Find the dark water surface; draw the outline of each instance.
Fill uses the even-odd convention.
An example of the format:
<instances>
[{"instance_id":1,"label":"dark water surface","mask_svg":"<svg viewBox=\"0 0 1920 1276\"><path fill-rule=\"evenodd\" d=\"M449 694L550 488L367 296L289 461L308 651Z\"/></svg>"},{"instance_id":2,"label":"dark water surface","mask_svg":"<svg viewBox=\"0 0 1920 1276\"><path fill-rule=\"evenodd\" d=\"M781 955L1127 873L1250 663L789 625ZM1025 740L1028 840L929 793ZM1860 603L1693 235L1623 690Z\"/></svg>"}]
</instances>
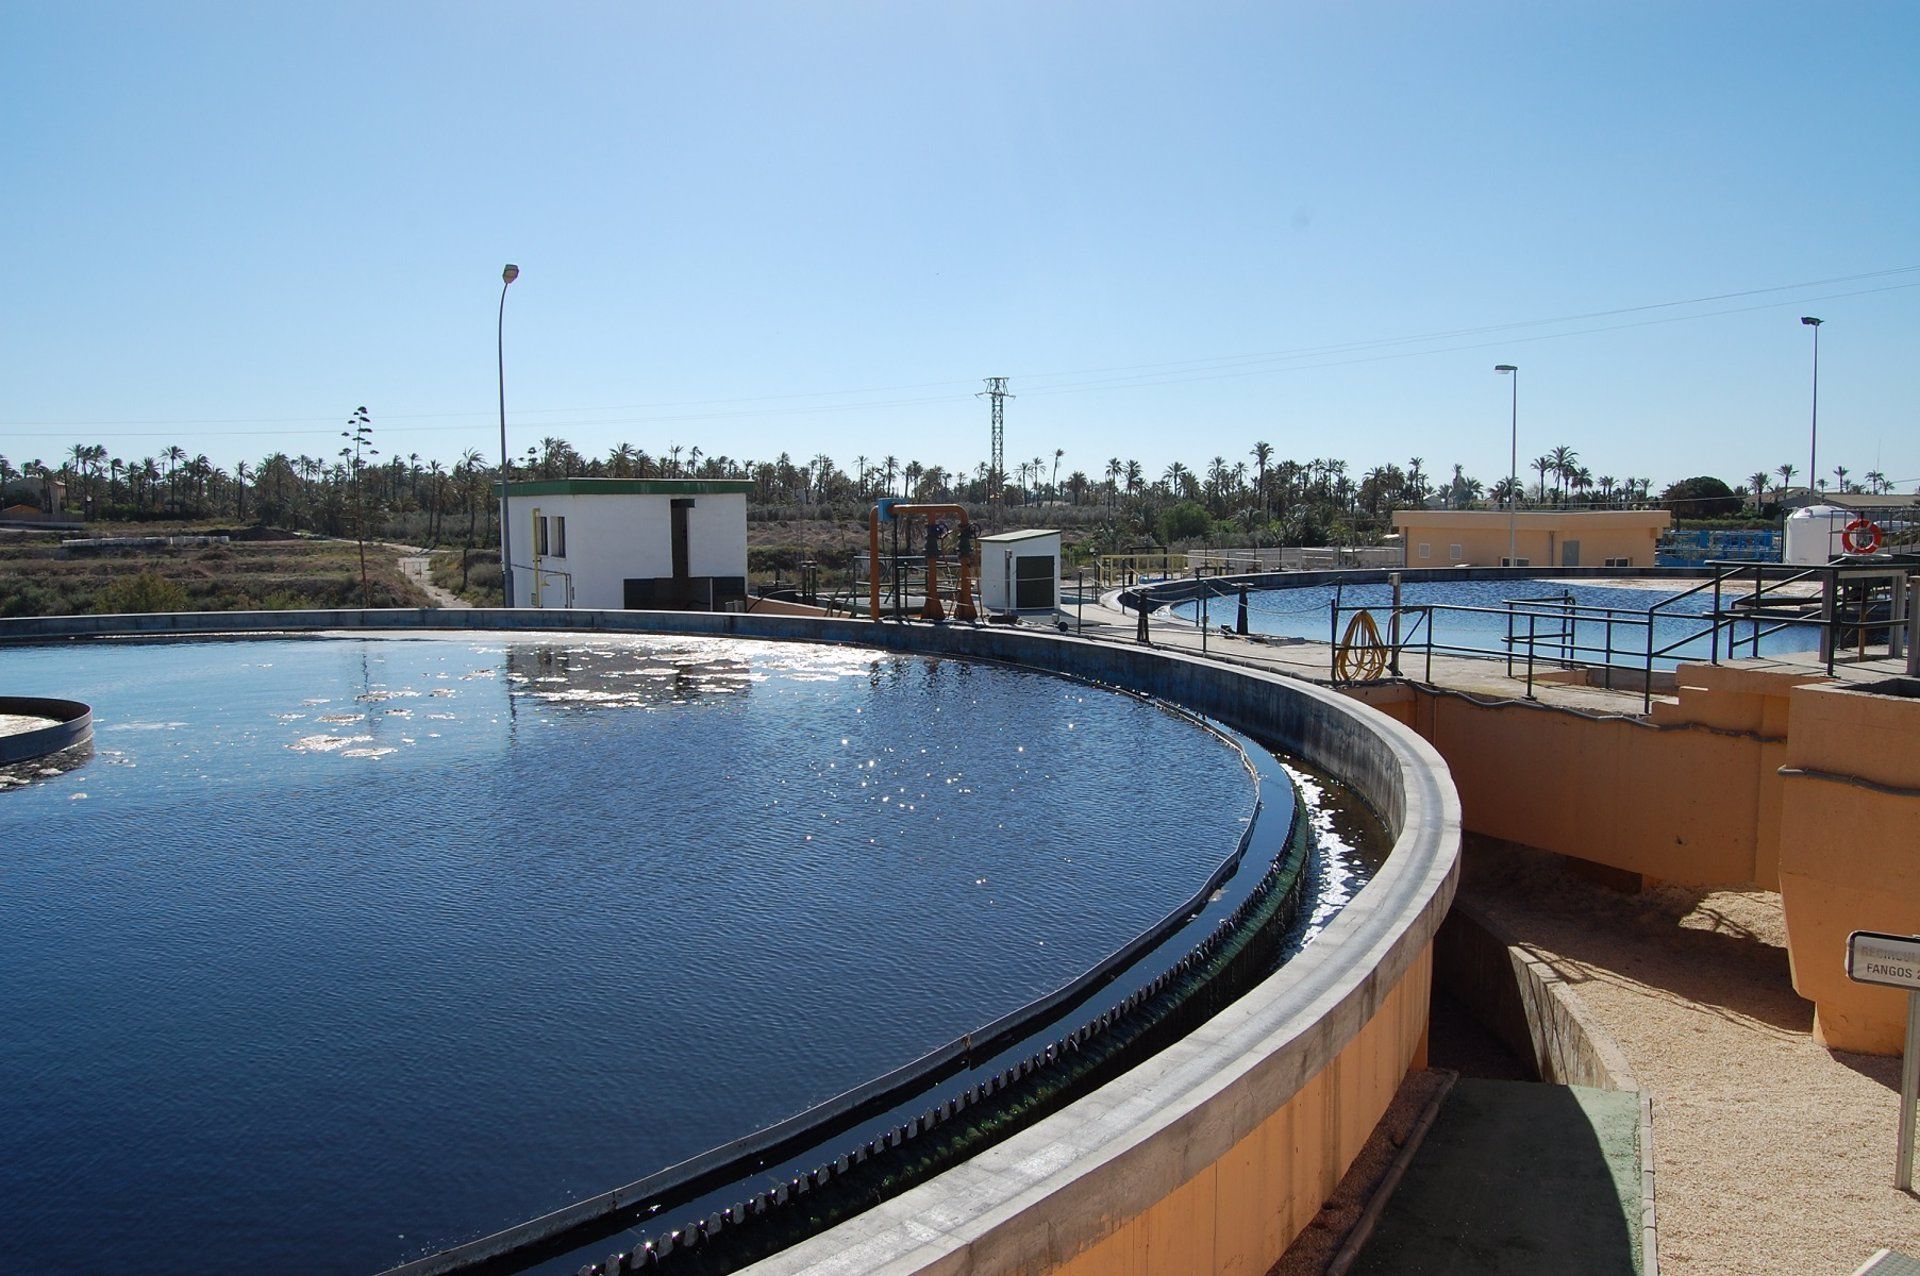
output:
<instances>
[{"instance_id":1,"label":"dark water surface","mask_svg":"<svg viewBox=\"0 0 1920 1276\"><path fill-rule=\"evenodd\" d=\"M368 1272L625 1182L833 1095L1056 987L1156 920L1232 851L1253 802L1240 754L1200 726L1141 701L1036 673L954 660L718 639L462 636L296 639L153 645L104 642L0 651L0 681L10 693L77 697L95 706L95 756L62 775L15 771L0 795L0 1271Z\"/></svg>"}]
</instances>

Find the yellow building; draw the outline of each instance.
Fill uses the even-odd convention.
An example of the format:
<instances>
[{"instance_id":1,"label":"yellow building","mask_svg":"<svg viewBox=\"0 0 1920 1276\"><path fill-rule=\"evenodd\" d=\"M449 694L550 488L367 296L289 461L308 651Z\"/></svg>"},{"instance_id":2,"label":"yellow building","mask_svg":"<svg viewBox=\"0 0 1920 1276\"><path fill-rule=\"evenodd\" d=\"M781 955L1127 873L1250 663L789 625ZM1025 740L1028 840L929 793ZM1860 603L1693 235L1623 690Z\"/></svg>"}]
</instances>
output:
<instances>
[{"instance_id":1,"label":"yellow building","mask_svg":"<svg viewBox=\"0 0 1920 1276\"><path fill-rule=\"evenodd\" d=\"M1524 511L1515 512L1407 509L1393 512L1393 525L1404 541L1404 565L1410 568L1507 565L1545 567L1654 567L1657 538L1671 525L1671 513L1659 510ZM1510 533L1514 562L1508 564Z\"/></svg>"}]
</instances>

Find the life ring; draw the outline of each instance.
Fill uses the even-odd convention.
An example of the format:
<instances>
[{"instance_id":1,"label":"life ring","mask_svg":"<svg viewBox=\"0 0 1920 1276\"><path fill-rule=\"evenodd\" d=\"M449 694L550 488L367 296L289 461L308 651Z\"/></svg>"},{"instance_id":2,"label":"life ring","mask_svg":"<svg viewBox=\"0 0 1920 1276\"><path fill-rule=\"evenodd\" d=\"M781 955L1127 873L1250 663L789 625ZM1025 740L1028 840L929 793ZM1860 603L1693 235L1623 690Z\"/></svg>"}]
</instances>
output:
<instances>
[{"instance_id":1,"label":"life ring","mask_svg":"<svg viewBox=\"0 0 1920 1276\"><path fill-rule=\"evenodd\" d=\"M1842 538L1843 549L1849 554L1873 554L1880 547L1883 537L1882 528L1863 516L1856 518L1844 527Z\"/></svg>"}]
</instances>

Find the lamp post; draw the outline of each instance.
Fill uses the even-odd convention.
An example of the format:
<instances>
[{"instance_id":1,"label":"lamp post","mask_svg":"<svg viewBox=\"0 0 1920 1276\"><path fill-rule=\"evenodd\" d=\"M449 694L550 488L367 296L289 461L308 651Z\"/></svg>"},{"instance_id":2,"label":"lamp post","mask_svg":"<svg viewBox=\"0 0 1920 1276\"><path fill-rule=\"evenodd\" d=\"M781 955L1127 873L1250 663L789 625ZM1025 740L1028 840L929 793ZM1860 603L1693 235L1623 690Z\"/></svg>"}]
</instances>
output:
<instances>
[{"instance_id":1,"label":"lamp post","mask_svg":"<svg viewBox=\"0 0 1920 1276\"><path fill-rule=\"evenodd\" d=\"M504 395L504 305L507 289L520 273L517 265L507 264L502 272L503 284L500 300L497 333L497 350L499 381L499 416L501 459L501 494L500 519L504 605L508 608L514 607L514 593L512 583L511 543L508 495L510 480L510 466L507 449Z\"/></svg>"},{"instance_id":2,"label":"lamp post","mask_svg":"<svg viewBox=\"0 0 1920 1276\"><path fill-rule=\"evenodd\" d=\"M1811 427L1810 432L1810 458L1808 474L1809 494L1809 505L1813 503L1814 486L1817 480L1818 351L1818 330L1824 320L1811 316L1802 316L1801 323L1813 329L1812 387Z\"/></svg>"},{"instance_id":3,"label":"lamp post","mask_svg":"<svg viewBox=\"0 0 1920 1276\"><path fill-rule=\"evenodd\" d=\"M1502 364L1495 367L1497 373L1511 376L1512 382L1510 428L1510 469L1507 499L1509 518L1509 552L1506 565L1511 568L1517 565L1516 501L1517 497L1517 393L1518 369L1516 365Z\"/></svg>"}]
</instances>

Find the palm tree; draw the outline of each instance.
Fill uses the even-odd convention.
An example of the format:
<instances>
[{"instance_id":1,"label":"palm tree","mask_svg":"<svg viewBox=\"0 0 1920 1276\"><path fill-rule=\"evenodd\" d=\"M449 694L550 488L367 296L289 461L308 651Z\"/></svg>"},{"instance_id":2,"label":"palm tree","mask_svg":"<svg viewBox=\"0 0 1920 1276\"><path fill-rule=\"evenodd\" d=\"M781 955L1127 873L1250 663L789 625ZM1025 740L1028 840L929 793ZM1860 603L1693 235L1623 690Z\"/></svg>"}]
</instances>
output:
<instances>
[{"instance_id":1,"label":"palm tree","mask_svg":"<svg viewBox=\"0 0 1920 1276\"><path fill-rule=\"evenodd\" d=\"M1578 457L1577 452L1567 445L1555 445L1550 454L1553 472L1560 478L1559 493L1564 498L1567 481L1571 479Z\"/></svg>"},{"instance_id":2,"label":"palm tree","mask_svg":"<svg viewBox=\"0 0 1920 1276\"><path fill-rule=\"evenodd\" d=\"M1536 469L1539 473L1539 500L1544 504L1547 496L1546 477L1549 472L1553 472L1556 464L1555 459L1550 455L1543 455L1534 459L1530 467Z\"/></svg>"},{"instance_id":3,"label":"palm tree","mask_svg":"<svg viewBox=\"0 0 1920 1276\"><path fill-rule=\"evenodd\" d=\"M1267 477L1268 467L1273 455L1273 447L1265 441L1257 441L1250 453L1256 464L1256 496L1264 513L1269 509Z\"/></svg>"}]
</instances>

